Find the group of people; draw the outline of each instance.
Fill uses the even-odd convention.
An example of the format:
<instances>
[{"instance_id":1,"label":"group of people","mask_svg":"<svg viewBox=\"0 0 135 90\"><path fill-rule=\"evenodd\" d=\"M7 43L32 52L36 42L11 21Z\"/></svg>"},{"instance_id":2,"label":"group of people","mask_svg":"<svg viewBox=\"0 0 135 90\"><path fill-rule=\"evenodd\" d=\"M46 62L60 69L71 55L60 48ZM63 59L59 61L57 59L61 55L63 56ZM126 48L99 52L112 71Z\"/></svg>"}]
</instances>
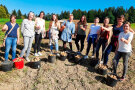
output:
<instances>
[{"instance_id":1,"label":"group of people","mask_svg":"<svg viewBox=\"0 0 135 90\"><path fill-rule=\"evenodd\" d=\"M72 46L72 38L75 38L75 42L77 49L77 54L81 54L84 48L84 42L86 37L87 41L87 48L86 53L83 59L87 59L91 46L92 43L93 45L92 59L95 55L96 53L96 58L99 59L99 52L101 45L102 47L102 56L101 58L104 65L107 65L108 59L110 52L115 52L115 55L113 61L113 70L116 75L116 69L120 58L123 57L123 66L124 64L123 74L121 78L122 79L124 80L125 78L128 66L128 60L131 54L132 50L131 42L133 38L134 31L131 29L130 24L129 22L125 21L124 15L121 15L117 17L117 22L116 24L111 26L109 23L110 19L107 17L104 18L103 25L98 24L100 20L97 16L94 20L94 24L91 25L87 35L86 36L87 26L88 28L87 20L85 15L82 16L79 21L75 28L75 23L73 22L73 18L74 18L73 14L70 14L69 19L70 20L65 20L61 25L57 17L54 13L53 15L49 25L48 35L50 48L52 51L53 47L53 43L55 43L56 55L59 56L59 41L58 43L59 37L59 31L62 27L63 28L62 32L61 37L60 37L63 42L63 50L66 51L66 43L69 43L70 49L72 51L73 51ZM25 60L30 61L29 56L34 38L35 38L34 53L35 56L41 56L40 49L41 41L46 35L45 25L45 21L44 18L45 14L42 10L39 15L36 19L33 12L29 12L28 17L28 18L23 20L21 27L21 32L23 37L24 43L24 47L21 52L20 57L23 57L25 52L26 52ZM2 31L6 31L7 39L6 37L5 46L5 61L9 60L8 59L9 52L12 45L12 60L15 59L16 55L16 47L18 42L19 44L19 26L16 22L16 16L11 14L10 21L6 23L2 29ZM80 41L81 46L80 48L79 43Z\"/></svg>"}]
</instances>

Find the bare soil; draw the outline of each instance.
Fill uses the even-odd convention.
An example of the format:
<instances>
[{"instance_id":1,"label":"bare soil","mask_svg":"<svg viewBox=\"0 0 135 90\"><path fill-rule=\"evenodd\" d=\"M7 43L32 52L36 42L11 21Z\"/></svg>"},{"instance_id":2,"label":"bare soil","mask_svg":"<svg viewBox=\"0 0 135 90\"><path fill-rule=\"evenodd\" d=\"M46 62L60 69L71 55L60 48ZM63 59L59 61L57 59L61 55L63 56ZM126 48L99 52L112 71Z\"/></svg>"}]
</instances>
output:
<instances>
[{"instance_id":1,"label":"bare soil","mask_svg":"<svg viewBox=\"0 0 135 90\"><path fill-rule=\"evenodd\" d=\"M40 56L41 62L41 67L38 69L34 69L30 68L28 63L29 62L25 61L25 65L23 69L19 70L14 68L12 71L6 72L0 71L0 90L134 90L135 86L135 38L132 43L133 47L133 53L129 60L129 65L126 80L123 82L118 82L116 86L115 87L111 87L106 84L106 75L101 75L97 73L96 73L95 69L90 66L89 62L90 60L89 59L80 64L75 64L66 60L67 61L62 61L58 59L57 59L56 63L52 63L54 64L48 62L49 48L48 44L49 40L47 39L43 39L42 41L41 50L42 56ZM118 70L117 72L120 77L123 70L123 63L121 58L118 68ZM21 41L19 45L17 47L17 55L18 57L23 47L23 39L21 39ZM109 57L109 62L108 66L109 66L108 72L111 72L111 66L112 60L114 56L114 53L111 53ZM1 48L0 51L0 60L3 61L4 59L4 48ZM85 40L85 46L83 51L82 54L85 55L87 46L87 42ZM31 51L30 59L32 59L34 58L33 53L33 47ZM73 50L76 51L77 51L74 41L73 42ZM62 43L63 42L59 41L60 51L62 48ZM91 49L89 56L91 56L92 48ZM9 59L11 59L11 54L10 52ZM101 57L101 52L100 55Z\"/></svg>"}]
</instances>

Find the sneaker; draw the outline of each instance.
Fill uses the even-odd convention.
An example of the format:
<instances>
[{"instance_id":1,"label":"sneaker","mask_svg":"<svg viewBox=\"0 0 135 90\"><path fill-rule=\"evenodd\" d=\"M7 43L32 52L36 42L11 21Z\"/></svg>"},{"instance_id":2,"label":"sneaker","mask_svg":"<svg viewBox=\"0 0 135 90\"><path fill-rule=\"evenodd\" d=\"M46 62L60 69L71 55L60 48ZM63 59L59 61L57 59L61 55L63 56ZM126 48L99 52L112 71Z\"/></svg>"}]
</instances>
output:
<instances>
[{"instance_id":1,"label":"sneaker","mask_svg":"<svg viewBox=\"0 0 135 90\"><path fill-rule=\"evenodd\" d=\"M42 56L42 53L38 52L38 55L41 56Z\"/></svg>"},{"instance_id":2,"label":"sneaker","mask_svg":"<svg viewBox=\"0 0 135 90\"><path fill-rule=\"evenodd\" d=\"M92 55L91 58L94 58L96 56Z\"/></svg>"},{"instance_id":3,"label":"sneaker","mask_svg":"<svg viewBox=\"0 0 135 90\"><path fill-rule=\"evenodd\" d=\"M59 57L61 55L58 53L55 55Z\"/></svg>"},{"instance_id":4,"label":"sneaker","mask_svg":"<svg viewBox=\"0 0 135 90\"><path fill-rule=\"evenodd\" d=\"M87 55L83 57L85 58L83 59L88 59L88 55Z\"/></svg>"},{"instance_id":5,"label":"sneaker","mask_svg":"<svg viewBox=\"0 0 135 90\"><path fill-rule=\"evenodd\" d=\"M30 62L30 60L27 56L26 59L25 57L26 61Z\"/></svg>"},{"instance_id":6,"label":"sneaker","mask_svg":"<svg viewBox=\"0 0 135 90\"><path fill-rule=\"evenodd\" d=\"M39 56L39 54L35 53L34 56Z\"/></svg>"},{"instance_id":7,"label":"sneaker","mask_svg":"<svg viewBox=\"0 0 135 90\"><path fill-rule=\"evenodd\" d=\"M81 52L78 51L77 54L81 55Z\"/></svg>"}]
</instances>

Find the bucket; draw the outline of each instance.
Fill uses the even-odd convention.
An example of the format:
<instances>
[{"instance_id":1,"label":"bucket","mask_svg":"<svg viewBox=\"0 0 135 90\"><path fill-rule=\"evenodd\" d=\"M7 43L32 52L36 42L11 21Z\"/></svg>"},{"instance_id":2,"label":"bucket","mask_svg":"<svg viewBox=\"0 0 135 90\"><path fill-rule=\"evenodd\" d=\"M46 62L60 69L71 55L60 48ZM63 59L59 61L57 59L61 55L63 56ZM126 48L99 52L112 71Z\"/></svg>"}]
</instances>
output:
<instances>
[{"instance_id":1,"label":"bucket","mask_svg":"<svg viewBox=\"0 0 135 90\"><path fill-rule=\"evenodd\" d=\"M1 67L4 72L11 71L13 67L13 62L11 61L6 61L1 63Z\"/></svg>"},{"instance_id":2,"label":"bucket","mask_svg":"<svg viewBox=\"0 0 135 90\"><path fill-rule=\"evenodd\" d=\"M67 58L67 56L63 56L61 55L60 59L63 61L65 61Z\"/></svg>"},{"instance_id":3,"label":"bucket","mask_svg":"<svg viewBox=\"0 0 135 90\"><path fill-rule=\"evenodd\" d=\"M91 67L95 67L97 64L98 66L99 60L95 58L91 59L90 60L90 65Z\"/></svg>"},{"instance_id":4,"label":"bucket","mask_svg":"<svg viewBox=\"0 0 135 90\"><path fill-rule=\"evenodd\" d=\"M102 75L106 75L107 73L107 69L103 69L99 68L98 67L97 72Z\"/></svg>"},{"instance_id":5,"label":"bucket","mask_svg":"<svg viewBox=\"0 0 135 90\"><path fill-rule=\"evenodd\" d=\"M70 60L74 60L75 58L74 57L74 53L68 53L67 59L68 58Z\"/></svg>"},{"instance_id":6,"label":"bucket","mask_svg":"<svg viewBox=\"0 0 135 90\"><path fill-rule=\"evenodd\" d=\"M20 69L22 69L24 66L24 58L18 57L20 58L16 58L13 60L15 68ZM17 63L16 60L18 59L20 59Z\"/></svg>"},{"instance_id":7,"label":"bucket","mask_svg":"<svg viewBox=\"0 0 135 90\"><path fill-rule=\"evenodd\" d=\"M41 61L37 61L35 62L31 62L31 67L35 69L39 69L41 66Z\"/></svg>"},{"instance_id":8,"label":"bucket","mask_svg":"<svg viewBox=\"0 0 135 90\"><path fill-rule=\"evenodd\" d=\"M116 86L116 85L118 81L118 80L112 78L108 75L114 75L112 74L108 74L107 77L107 85L111 86L112 87Z\"/></svg>"},{"instance_id":9,"label":"bucket","mask_svg":"<svg viewBox=\"0 0 135 90\"><path fill-rule=\"evenodd\" d=\"M48 61L51 63L55 63L56 61L56 56L50 56L49 54L48 59Z\"/></svg>"}]
</instances>

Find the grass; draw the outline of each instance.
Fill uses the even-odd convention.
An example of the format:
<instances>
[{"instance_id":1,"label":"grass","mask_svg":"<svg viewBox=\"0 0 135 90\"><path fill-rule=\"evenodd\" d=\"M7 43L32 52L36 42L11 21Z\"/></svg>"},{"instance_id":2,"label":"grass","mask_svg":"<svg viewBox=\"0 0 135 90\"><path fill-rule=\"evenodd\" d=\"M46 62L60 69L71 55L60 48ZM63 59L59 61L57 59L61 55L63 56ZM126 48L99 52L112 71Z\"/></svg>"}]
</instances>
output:
<instances>
[{"instance_id":1,"label":"grass","mask_svg":"<svg viewBox=\"0 0 135 90\"><path fill-rule=\"evenodd\" d=\"M5 23L10 21L10 19L6 19L2 18L1 20L0 18L0 44L2 44L3 39L5 35L5 32L2 32L1 30L3 26ZM45 21L45 27L47 31L49 27L49 22L51 21ZM17 18L16 23L18 23L21 28L21 24L23 20L23 19L18 19ZM21 33L20 32L20 34L21 34Z\"/></svg>"},{"instance_id":2,"label":"grass","mask_svg":"<svg viewBox=\"0 0 135 90\"><path fill-rule=\"evenodd\" d=\"M7 19L2 18L1 20L0 18L0 25L4 25L4 24L9 21L11 20ZM21 25L21 24L23 20L24 19L17 19L16 21L19 25L20 27ZM46 21L45 24L46 28L45 26L46 30L48 30L49 26L49 22L51 21Z\"/></svg>"},{"instance_id":3,"label":"grass","mask_svg":"<svg viewBox=\"0 0 135 90\"><path fill-rule=\"evenodd\" d=\"M4 24L10 20L8 19L3 18L1 19L0 20L0 44L1 44L3 39L5 35L5 32L2 32L1 29ZM49 27L49 22L51 21L46 21L45 24L46 31L47 31ZM21 24L23 20L21 19L17 19L16 21L19 25L21 28ZM131 26L131 28L135 30L135 23L132 23Z\"/></svg>"},{"instance_id":4,"label":"grass","mask_svg":"<svg viewBox=\"0 0 135 90\"><path fill-rule=\"evenodd\" d=\"M131 26L131 28L135 30L135 23L132 23Z\"/></svg>"}]
</instances>

